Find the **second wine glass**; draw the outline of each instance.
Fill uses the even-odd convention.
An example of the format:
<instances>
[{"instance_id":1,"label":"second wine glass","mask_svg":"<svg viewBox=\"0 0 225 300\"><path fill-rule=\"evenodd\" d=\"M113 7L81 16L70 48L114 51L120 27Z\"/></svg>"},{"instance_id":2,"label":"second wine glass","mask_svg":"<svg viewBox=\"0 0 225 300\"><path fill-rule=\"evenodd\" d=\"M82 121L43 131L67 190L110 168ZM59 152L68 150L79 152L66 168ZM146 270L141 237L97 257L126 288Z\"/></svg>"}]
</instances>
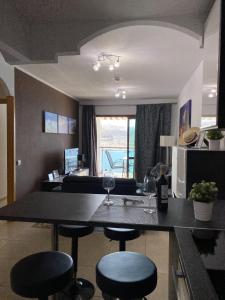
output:
<instances>
[{"instance_id":1,"label":"second wine glass","mask_svg":"<svg viewBox=\"0 0 225 300\"><path fill-rule=\"evenodd\" d=\"M102 185L103 187L107 192L108 193L107 200L105 200L104 205L108 206L113 205L113 201L111 200L110 199L110 191L114 189L115 187L115 179L112 173L111 172L108 172L104 173L104 175Z\"/></svg>"},{"instance_id":2,"label":"second wine glass","mask_svg":"<svg viewBox=\"0 0 225 300\"><path fill-rule=\"evenodd\" d=\"M152 205L152 201L154 198L156 194L156 181L155 177L151 175L151 171L150 168L144 179L143 190L143 194L147 196L148 196L149 203L150 207ZM151 209L147 209L143 210L147 213L151 213L150 214L155 212L156 210L157 209L153 209L149 208Z\"/></svg>"}]
</instances>

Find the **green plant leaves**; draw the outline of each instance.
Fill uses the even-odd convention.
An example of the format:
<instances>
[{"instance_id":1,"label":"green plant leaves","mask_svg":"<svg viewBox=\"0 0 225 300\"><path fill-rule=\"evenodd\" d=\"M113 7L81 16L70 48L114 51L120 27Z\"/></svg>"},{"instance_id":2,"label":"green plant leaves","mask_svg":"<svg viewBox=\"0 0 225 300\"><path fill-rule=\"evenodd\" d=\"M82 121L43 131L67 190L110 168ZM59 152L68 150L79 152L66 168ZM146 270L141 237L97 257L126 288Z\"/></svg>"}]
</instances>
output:
<instances>
[{"instance_id":1,"label":"green plant leaves","mask_svg":"<svg viewBox=\"0 0 225 300\"><path fill-rule=\"evenodd\" d=\"M215 182L207 182L203 180L199 183L194 183L192 186L192 188L189 194L189 199L200 202L211 202L215 200L217 196L218 190L218 189Z\"/></svg>"}]
</instances>

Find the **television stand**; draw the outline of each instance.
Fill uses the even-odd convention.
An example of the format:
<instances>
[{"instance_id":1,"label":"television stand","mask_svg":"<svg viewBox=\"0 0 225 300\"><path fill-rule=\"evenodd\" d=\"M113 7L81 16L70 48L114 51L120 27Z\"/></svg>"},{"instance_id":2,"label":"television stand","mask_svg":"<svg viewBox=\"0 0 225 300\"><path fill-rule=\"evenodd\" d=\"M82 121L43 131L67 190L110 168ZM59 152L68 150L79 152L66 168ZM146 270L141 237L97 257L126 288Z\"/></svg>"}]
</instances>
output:
<instances>
[{"instance_id":1,"label":"television stand","mask_svg":"<svg viewBox=\"0 0 225 300\"><path fill-rule=\"evenodd\" d=\"M55 178L52 180L46 180L42 181L41 186L41 190L44 191L54 191L58 192L61 190L60 188L62 185L64 177L69 176L67 175L84 176L89 176L89 169L87 168L81 168L74 171L70 174L66 175L61 175L57 178Z\"/></svg>"}]
</instances>

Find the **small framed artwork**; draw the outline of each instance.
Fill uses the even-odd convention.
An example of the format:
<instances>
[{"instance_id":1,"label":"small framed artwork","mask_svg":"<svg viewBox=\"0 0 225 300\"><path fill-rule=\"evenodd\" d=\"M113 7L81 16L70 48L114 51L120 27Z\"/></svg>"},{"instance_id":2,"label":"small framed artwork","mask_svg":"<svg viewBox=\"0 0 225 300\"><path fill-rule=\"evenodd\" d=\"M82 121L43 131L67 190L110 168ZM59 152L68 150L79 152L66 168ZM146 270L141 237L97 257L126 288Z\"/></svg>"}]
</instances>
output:
<instances>
[{"instance_id":1,"label":"small framed artwork","mask_svg":"<svg viewBox=\"0 0 225 300\"><path fill-rule=\"evenodd\" d=\"M44 114L44 132L47 133L56 133L58 132L57 128L58 130L57 121L58 117L57 114L45 111Z\"/></svg>"},{"instance_id":2,"label":"small framed artwork","mask_svg":"<svg viewBox=\"0 0 225 300\"><path fill-rule=\"evenodd\" d=\"M180 109L179 126L179 137L181 137L183 133L191 127L191 118L192 104L192 100L188 100Z\"/></svg>"},{"instance_id":3,"label":"small framed artwork","mask_svg":"<svg viewBox=\"0 0 225 300\"><path fill-rule=\"evenodd\" d=\"M54 178L59 178L59 174L58 170L53 170L52 173Z\"/></svg>"},{"instance_id":4,"label":"small framed artwork","mask_svg":"<svg viewBox=\"0 0 225 300\"><path fill-rule=\"evenodd\" d=\"M51 173L48 174L48 179L49 181L53 181L54 177L53 179L53 174Z\"/></svg>"},{"instance_id":5,"label":"small framed artwork","mask_svg":"<svg viewBox=\"0 0 225 300\"><path fill-rule=\"evenodd\" d=\"M58 115L58 133L67 134L68 134L68 117L62 116L63 115Z\"/></svg>"},{"instance_id":6,"label":"small framed artwork","mask_svg":"<svg viewBox=\"0 0 225 300\"><path fill-rule=\"evenodd\" d=\"M76 120L72 118L68 118L69 130L69 134L75 134L76 126Z\"/></svg>"}]
</instances>

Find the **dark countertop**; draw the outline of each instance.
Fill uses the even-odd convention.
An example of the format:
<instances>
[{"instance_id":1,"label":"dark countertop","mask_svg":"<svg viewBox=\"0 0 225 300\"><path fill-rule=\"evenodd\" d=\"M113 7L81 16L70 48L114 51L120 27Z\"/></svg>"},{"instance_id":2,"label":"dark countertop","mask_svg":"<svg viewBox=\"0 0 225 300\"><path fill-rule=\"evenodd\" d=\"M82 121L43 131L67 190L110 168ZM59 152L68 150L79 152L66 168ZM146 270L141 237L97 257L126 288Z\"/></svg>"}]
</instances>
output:
<instances>
[{"instance_id":1,"label":"dark countertop","mask_svg":"<svg viewBox=\"0 0 225 300\"><path fill-rule=\"evenodd\" d=\"M145 214L143 207L131 207L117 206L107 207L102 205L98 208L92 217L90 221L96 225L103 226L108 226L133 227L142 229L163 230L167 231L176 228L188 228L209 229L213 229L220 230L225 229L225 201L217 201L214 208L213 214L212 221L208 222L202 222L195 220L194 216L193 205L192 201L189 201L185 199L169 198L168 212L158 212L151 214Z\"/></svg>"},{"instance_id":2,"label":"dark countertop","mask_svg":"<svg viewBox=\"0 0 225 300\"><path fill-rule=\"evenodd\" d=\"M214 300L218 299L218 297L213 286L212 282L211 282L198 250L193 240L191 231L189 229L175 228L175 232L177 243L182 261L186 277L191 294L193 300Z\"/></svg>"},{"instance_id":3,"label":"dark countertop","mask_svg":"<svg viewBox=\"0 0 225 300\"><path fill-rule=\"evenodd\" d=\"M225 230L225 201L217 201L214 208L213 217L211 222L201 222L194 219L193 203L185 199L169 198L168 212L158 212L151 214L145 214L143 206L131 205L128 206L118 205L108 207L101 204L105 198L105 194L88 194L66 193L34 192L25 197L23 200L17 201L10 205L0 208L0 220L5 220L35 222L41 222L59 224L84 224L91 223L100 226L131 227L139 228L145 230L152 229L169 231L177 228L189 228L206 229Z\"/></svg>"},{"instance_id":4,"label":"dark countertop","mask_svg":"<svg viewBox=\"0 0 225 300\"><path fill-rule=\"evenodd\" d=\"M0 219L3 220L19 221L30 222L41 222L55 224L86 224L90 221L91 217L97 209L102 202L106 195L83 194L67 193L39 192L35 192L28 195L23 199L19 201L17 201L10 205L0 208Z\"/></svg>"},{"instance_id":5,"label":"dark countertop","mask_svg":"<svg viewBox=\"0 0 225 300\"><path fill-rule=\"evenodd\" d=\"M190 233L190 229L217 230L225 230L225 201L217 201L214 208L212 222L201 222L194 220L193 202L183 199L169 198L168 212L158 212L151 214L146 214L143 207L133 206L130 205L126 207L117 205L109 207L101 205L106 195L66 193L36 192L29 195L22 200L7 206L0 208L0 220L24 221L29 222L41 222L55 224L91 224L102 227L106 226L138 228L145 230L158 230L171 231L175 230L175 234L177 239L179 248L183 258L187 276L191 289L193 295L192 299L198 300L209 299L207 300L217 299L202 264L201 260L197 254L197 251Z\"/></svg>"}]
</instances>

